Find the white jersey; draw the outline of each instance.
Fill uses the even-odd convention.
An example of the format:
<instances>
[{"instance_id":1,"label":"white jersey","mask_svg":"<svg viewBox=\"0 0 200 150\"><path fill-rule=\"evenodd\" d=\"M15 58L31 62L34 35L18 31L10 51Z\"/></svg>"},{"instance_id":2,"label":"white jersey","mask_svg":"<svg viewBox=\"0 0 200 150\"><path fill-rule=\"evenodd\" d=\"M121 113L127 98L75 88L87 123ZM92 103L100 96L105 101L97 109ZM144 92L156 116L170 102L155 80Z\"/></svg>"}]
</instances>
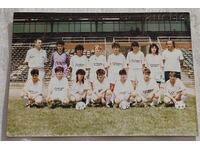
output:
<instances>
[{"instance_id":1,"label":"white jersey","mask_svg":"<svg viewBox=\"0 0 200 150\"><path fill-rule=\"evenodd\" d=\"M109 89L109 83L106 77L102 83L99 82L99 80L95 80L93 84L93 88L95 93L100 94L101 94L107 90Z\"/></svg>"},{"instance_id":2,"label":"white jersey","mask_svg":"<svg viewBox=\"0 0 200 150\"><path fill-rule=\"evenodd\" d=\"M119 80L119 71L122 69L127 67L125 57L124 55L120 53L121 54L115 55L113 54L109 55L108 60L108 64L109 68L108 73L109 78L109 82L114 83L115 83L118 78Z\"/></svg>"},{"instance_id":3,"label":"white jersey","mask_svg":"<svg viewBox=\"0 0 200 150\"><path fill-rule=\"evenodd\" d=\"M90 72L90 78L91 80L95 80L97 76L96 73L96 72L98 69L102 69L104 70L106 63L106 57L103 55L98 56L98 57L95 55L94 55L90 57L89 62L89 68L91 69Z\"/></svg>"},{"instance_id":4,"label":"white jersey","mask_svg":"<svg viewBox=\"0 0 200 150\"><path fill-rule=\"evenodd\" d=\"M159 55L147 54L146 59L146 64L147 68L149 68L151 72L151 77L157 80L157 81L160 80L161 80L162 70L163 65L163 61L161 55Z\"/></svg>"},{"instance_id":5,"label":"white jersey","mask_svg":"<svg viewBox=\"0 0 200 150\"><path fill-rule=\"evenodd\" d=\"M82 93L86 90L89 90L90 89L89 84L87 80L85 80L83 84L82 82L81 84L78 82L74 81L72 85L71 92L72 95L80 94L84 94Z\"/></svg>"},{"instance_id":6,"label":"white jersey","mask_svg":"<svg viewBox=\"0 0 200 150\"><path fill-rule=\"evenodd\" d=\"M44 63L48 62L47 61L47 55L45 50L41 49L39 50L35 48L31 48L33 49L28 50L25 60L25 62L29 62L28 63L29 68L44 68Z\"/></svg>"},{"instance_id":7,"label":"white jersey","mask_svg":"<svg viewBox=\"0 0 200 150\"><path fill-rule=\"evenodd\" d=\"M86 70L86 69L88 66L88 60L86 56L84 55L83 55L80 57L76 55L74 55L70 60L70 66L72 69L72 77L74 81L76 78L76 72L79 68L80 69Z\"/></svg>"},{"instance_id":8,"label":"white jersey","mask_svg":"<svg viewBox=\"0 0 200 150\"><path fill-rule=\"evenodd\" d=\"M131 51L131 52L128 53L127 58L126 60L128 65L129 69L142 69L143 68L143 64L145 64L145 61L143 52L139 51L136 53L135 53Z\"/></svg>"},{"instance_id":9,"label":"white jersey","mask_svg":"<svg viewBox=\"0 0 200 150\"><path fill-rule=\"evenodd\" d=\"M147 82L144 81L144 79L139 82L137 87L136 88L136 93L143 96L143 97L147 97L150 93L154 91L155 93L159 92L159 87L155 80L150 78L151 79Z\"/></svg>"},{"instance_id":10,"label":"white jersey","mask_svg":"<svg viewBox=\"0 0 200 150\"><path fill-rule=\"evenodd\" d=\"M42 94L43 92L43 85L41 81L40 80L36 83L33 83L32 79L28 80L27 80L25 84L24 89L25 93L30 93L32 96Z\"/></svg>"},{"instance_id":11,"label":"white jersey","mask_svg":"<svg viewBox=\"0 0 200 150\"><path fill-rule=\"evenodd\" d=\"M186 89L182 81L178 78L177 78L175 83L173 86L170 82L170 80L169 80L165 83L164 92L165 94L169 94L173 96L175 96L177 92L181 91L185 91Z\"/></svg>"},{"instance_id":12,"label":"white jersey","mask_svg":"<svg viewBox=\"0 0 200 150\"><path fill-rule=\"evenodd\" d=\"M118 80L115 85L114 90L113 92L116 97L120 95L122 95L127 96L131 94L131 92L135 91L134 90L130 80L126 80L125 83L123 83L119 80Z\"/></svg>"},{"instance_id":13,"label":"white jersey","mask_svg":"<svg viewBox=\"0 0 200 150\"><path fill-rule=\"evenodd\" d=\"M180 61L181 60L185 59L183 57L183 56L182 52L180 50L176 49L172 50L174 51L165 50L162 55L162 59L165 60L164 67L164 71L170 71L181 72Z\"/></svg>"},{"instance_id":14,"label":"white jersey","mask_svg":"<svg viewBox=\"0 0 200 150\"><path fill-rule=\"evenodd\" d=\"M54 95L53 97L57 97L56 96L59 98L62 97L63 99L63 97L67 98L68 96L68 80L64 77L60 80L57 79L57 77L52 77L54 78L51 78L48 89L48 94L49 96Z\"/></svg>"}]
</instances>

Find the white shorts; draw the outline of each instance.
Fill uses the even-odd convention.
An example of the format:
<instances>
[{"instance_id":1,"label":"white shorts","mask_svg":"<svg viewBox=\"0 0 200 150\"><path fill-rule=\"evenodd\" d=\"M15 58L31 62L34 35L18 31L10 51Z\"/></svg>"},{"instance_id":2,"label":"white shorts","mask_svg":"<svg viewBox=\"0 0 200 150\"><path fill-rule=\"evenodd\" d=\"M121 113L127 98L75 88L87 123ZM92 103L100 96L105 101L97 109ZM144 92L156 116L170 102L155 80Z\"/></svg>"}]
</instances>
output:
<instances>
[{"instance_id":1,"label":"white shorts","mask_svg":"<svg viewBox=\"0 0 200 150\"><path fill-rule=\"evenodd\" d=\"M34 94L29 96L32 96L34 101L37 103L41 103L43 101L43 97L40 95L39 94L36 98L35 96ZM25 100L28 100L28 96L26 94L24 97ZM35 98L34 99L34 97L35 97Z\"/></svg>"},{"instance_id":2,"label":"white shorts","mask_svg":"<svg viewBox=\"0 0 200 150\"><path fill-rule=\"evenodd\" d=\"M75 97L75 101L81 101L82 99L82 95L77 93L78 94L72 94L71 96Z\"/></svg>"},{"instance_id":3,"label":"white shorts","mask_svg":"<svg viewBox=\"0 0 200 150\"><path fill-rule=\"evenodd\" d=\"M138 81L138 82L143 79L143 73L142 69L131 69L131 67L128 71L128 77L130 81Z\"/></svg>"},{"instance_id":4,"label":"white shorts","mask_svg":"<svg viewBox=\"0 0 200 150\"><path fill-rule=\"evenodd\" d=\"M159 82L162 80L162 72L156 71L151 71L151 78L152 78Z\"/></svg>"},{"instance_id":5,"label":"white shorts","mask_svg":"<svg viewBox=\"0 0 200 150\"><path fill-rule=\"evenodd\" d=\"M117 80L118 81L120 79L119 74L111 73L110 73L108 77L109 84L110 83L115 84Z\"/></svg>"},{"instance_id":6,"label":"white shorts","mask_svg":"<svg viewBox=\"0 0 200 150\"><path fill-rule=\"evenodd\" d=\"M39 78L42 82L44 79L45 73L44 69L38 69L39 71ZM35 69L33 68L29 68L28 76L28 80L31 79L32 79L31 72L32 69ZM37 68L36 67L36 69L37 69Z\"/></svg>"},{"instance_id":7,"label":"white shorts","mask_svg":"<svg viewBox=\"0 0 200 150\"><path fill-rule=\"evenodd\" d=\"M50 99L53 100L59 100L63 102L69 98L65 95L63 94L54 94L54 93L50 95Z\"/></svg>"},{"instance_id":8,"label":"white shorts","mask_svg":"<svg viewBox=\"0 0 200 150\"><path fill-rule=\"evenodd\" d=\"M115 95L115 99L119 99L120 101L120 102L124 100L127 100L127 95L119 94L120 95Z\"/></svg>"}]
</instances>

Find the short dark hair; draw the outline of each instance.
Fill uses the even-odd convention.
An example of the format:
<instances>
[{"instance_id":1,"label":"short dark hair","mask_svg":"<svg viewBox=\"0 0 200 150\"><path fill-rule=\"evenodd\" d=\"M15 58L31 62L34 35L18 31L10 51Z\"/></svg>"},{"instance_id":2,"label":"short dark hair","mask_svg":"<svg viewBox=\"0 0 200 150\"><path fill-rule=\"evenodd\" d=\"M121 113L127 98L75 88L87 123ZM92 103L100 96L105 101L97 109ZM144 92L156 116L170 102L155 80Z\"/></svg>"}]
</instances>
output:
<instances>
[{"instance_id":1,"label":"short dark hair","mask_svg":"<svg viewBox=\"0 0 200 150\"><path fill-rule=\"evenodd\" d=\"M147 74L150 75L151 73L150 69L149 68L145 68L143 71L143 74Z\"/></svg>"},{"instance_id":2,"label":"short dark hair","mask_svg":"<svg viewBox=\"0 0 200 150\"><path fill-rule=\"evenodd\" d=\"M169 40L165 43L167 44L167 42L171 41L173 45L174 49L175 47L175 41L171 40Z\"/></svg>"},{"instance_id":3,"label":"short dark hair","mask_svg":"<svg viewBox=\"0 0 200 150\"><path fill-rule=\"evenodd\" d=\"M176 72L173 72L173 71L169 73L169 77L177 77L176 74Z\"/></svg>"},{"instance_id":4,"label":"short dark hair","mask_svg":"<svg viewBox=\"0 0 200 150\"><path fill-rule=\"evenodd\" d=\"M57 40L56 45L64 45L64 41L58 41Z\"/></svg>"},{"instance_id":5,"label":"short dark hair","mask_svg":"<svg viewBox=\"0 0 200 150\"><path fill-rule=\"evenodd\" d=\"M157 44L154 43L150 44L149 51L150 55L152 52L151 48L152 49L154 46L156 49L156 55L158 55L159 51L159 46L158 48Z\"/></svg>"},{"instance_id":6,"label":"short dark hair","mask_svg":"<svg viewBox=\"0 0 200 150\"><path fill-rule=\"evenodd\" d=\"M139 47L139 43L137 41L133 41L131 44L131 48L135 46L138 47Z\"/></svg>"},{"instance_id":7,"label":"short dark hair","mask_svg":"<svg viewBox=\"0 0 200 150\"><path fill-rule=\"evenodd\" d=\"M84 46L82 45L76 45L75 48L75 52L76 54L77 50L81 50L84 51Z\"/></svg>"},{"instance_id":8,"label":"short dark hair","mask_svg":"<svg viewBox=\"0 0 200 150\"><path fill-rule=\"evenodd\" d=\"M57 66L55 69L55 73L60 72L64 72L64 68L61 66Z\"/></svg>"},{"instance_id":9,"label":"short dark hair","mask_svg":"<svg viewBox=\"0 0 200 150\"><path fill-rule=\"evenodd\" d=\"M120 48L120 44L116 42L112 43L112 48Z\"/></svg>"},{"instance_id":10,"label":"short dark hair","mask_svg":"<svg viewBox=\"0 0 200 150\"><path fill-rule=\"evenodd\" d=\"M38 75L39 75L39 70L37 69L32 69L30 73L31 73L31 76Z\"/></svg>"},{"instance_id":11,"label":"short dark hair","mask_svg":"<svg viewBox=\"0 0 200 150\"><path fill-rule=\"evenodd\" d=\"M41 38L36 38L35 40L34 38L34 43L35 43L39 40L43 41L42 40Z\"/></svg>"},{"instance_id":12,"label":"short dark hair","mask_svg":"<svg viewBox=\"0 0 200 150\"><path fill-rule=\"evenodd\" d=\"M127 75L127 73L125 69L121 69L119 72L119 75Z\"/></svg>"},{"instance_id":13,"label":"short dark hair","mask_svg":"<svg viewBox=\"0 0 200 150\"><path fill-rule=\"evenodd\" d=\"M98 69L96 72L97 75L105 75L105 71L102 69Z\"/></svg>"},{"instance_id":14,"label":"short dark hair","mask_svg":"<svg viewBox=\"0 0 200 150\"><path fill-rule=\"evenodd\" d=\"M76 82L78 82L78 75L82 75L85 76L86 73L85 70L81 69L78 69L76 72ZM84 83L84 78L82 79L82 83Z\"/></svg>"}]
</instances>

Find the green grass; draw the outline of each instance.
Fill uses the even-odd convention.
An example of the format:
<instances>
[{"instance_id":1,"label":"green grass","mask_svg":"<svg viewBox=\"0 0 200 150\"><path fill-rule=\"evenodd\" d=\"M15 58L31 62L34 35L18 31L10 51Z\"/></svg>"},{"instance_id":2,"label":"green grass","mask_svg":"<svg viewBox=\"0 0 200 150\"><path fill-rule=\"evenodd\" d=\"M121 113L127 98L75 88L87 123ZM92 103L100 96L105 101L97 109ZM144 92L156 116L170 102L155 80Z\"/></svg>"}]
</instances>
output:
<instances>
[{"instance_id":1,"label":"green grass","mask_svg":"<svg viewBox=\"0 0 200 150\"><path fill-rule=\"evenodd\" d=\"M7 134L9 137L38 136L156 136L196 136L197 134L196 112L195 97L190 96L187 102L187 108L183 110L177 110L174 108L166 108L162 106L155 108L133 108L126 110L120 110L115 108L111 108L113 109L97 107L98 108L91 107L84 110L76 110L72 108L62 108L50 109L46 107L41 109L33 108L29 109L25 108L23 102L19 99L10 99L9 103L7 121Z\"/></svg>"}]
</instances>

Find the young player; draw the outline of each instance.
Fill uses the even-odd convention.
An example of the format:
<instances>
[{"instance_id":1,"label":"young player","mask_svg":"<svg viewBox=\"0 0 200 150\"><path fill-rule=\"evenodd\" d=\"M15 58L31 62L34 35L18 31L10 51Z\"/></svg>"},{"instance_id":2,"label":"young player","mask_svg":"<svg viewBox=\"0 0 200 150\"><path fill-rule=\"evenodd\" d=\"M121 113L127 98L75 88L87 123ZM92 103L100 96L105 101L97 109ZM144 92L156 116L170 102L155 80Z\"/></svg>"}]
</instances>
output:
<instances>
[{"instance_id":1,"label":"young player","mask_svg":"<svg viewBox=\"0 0 200 150\"><path fill-rule=\"evenodd\" d=\"M145 61L143 52L141 52L139 48L139 43L135 41L133 42L132 42L131 46L131 50L128 54L127 56L128 72L128 76L131 81L134 88L135 89L138 82L143 78L143 74L142 72L145 66Z\"/></svg>"},{"instance_id":2,"label":"young player","mask_svg":"<svg viewBox=\"0 0 200 150\"><path fill-rule=\"evenodd\" d=\"M154 79L150 78L151 71L147 68L146 67L143 71L143 75L144 77L138 84L136 90L137 96L136 100L139 104L141 106L157 106L159 104L160 94L160 93L158 85Z\"/></svg>"},{"instance_id":3,"label":"young player","mask_svg":"<svg viewBox=\"0 0 200 150\"><path fill-rule=\"evenodd\" d=\"M111 96L112 92L111 94L109 83L106 77L105 76L106 73L104 69L98 69L96 72L96 76L97 76L96 80L94 80L93 84L93 88L92 99L94 103L100 103L105 106L110 107L111 103L112 104L111 100L112 94Z\"/></svg>"},{"instance_id":4,"label":"young player","mask_svg":"<svg viewBox=\"0 0 200 150\"><path fill-rule=\"evenodd\" d=\"M83 55L84 48L83 45L76 45L75 50L76 55L72 56L71 60L70 61L70 68L72 71L72 80L75 81L76 79L76 73L78 69L84 69L82 70L86 71L86 69L88 66L88 58L87 60L86 56Z\"/></svg>"},{"instance_id":5,"label":"young player","mask_svg":"<svg viewBox=\"0 0 200 150\"><path fill-rule=\"evenodd\" d=\"M162 77L163 65L163 61L161 55L159 55L159 47L154 43L150 45L149 50L149 54L146 55L146 67L150 69L151 73L151 78L155 79L159 86L160 86Z\"/></svg>"},{"instance_id":6,"label":"young player","mask_svg":"<svg viewBox=\"0 0 200 150\"><path fill-rule=\"evenodd\" d=\"M85 102L87 97L88 91L89 90L90 90L87 80L85 80L85 76L86 72L82 69L78 69L76 73L76 79L73 83L72 85L71 92L70 101L75 104L78 102L82 102L81 101Z\"/></svg>"},{"instance_id":7,"label":"young player","mask_svg":"<svg viewBox=\"0 0 200 150\"><path fill-rule=\"evenodd\" d=\"M94 51L95 49L95 55L92 55L89 60L90 73L89 78L91 83L93 83L97 78L96 71L99 69L103 69L104 71L107 66L106 63L106 58L103 54L102 56L102 50L100 46L99 45L95 45ZM93 88L93 85L92 86Z\"/></svg>"},{"instance_id":8,"label":"young player","mask_svg":"<svg viewBox=\"0 0 200 150\"><path fill-rule=\"evenodd\" d=\"M52 74L52 77L55 77L55 69L57 66L61 66L65 69L64 70L63 74L65 78L67 74L67 69L69 65L69 56L64 50L64 42L62 41L57 41L56 46L57 50L54 52L53 53L51 57Z\"/></svg>"},{"instance_id":9,"label":"young player","mask_svg":"<svg viewBox=\"0 0 200 150\"><path fill-rule=\"evenodd\" d=\"M120 102L125 101L130 102L130 103L134 102L134 100L135 96L136 96L132 85L130 80L128 80L128 78L127 73L125 69L123 69L119 71L120 79L116 82L113 93L114 93L114 97L115 97L114 101L117 106L118 107L120 103Z\"/></svg>"},{"instance_id":10,"label":"young player","mask_svg":"<svg viewBox=\"0 0 200 150\"><path fill-rule=\"evenodd\" d=\"M69 97L68 90L69 90L68 85L68 80L63 76L64 68L60 66L58 66L55 68L55 72L56 76L52 78L51 78L48 88L48 93L47 100L50 105L51 108L54 108L56 106L57 102L63 104L61 105L66 106L69 102L68 95Z\"/></svg>"},{"instance_id":11,"label":"young player","mask_svg":"<svg viewBox=\"0 0 200 150\"><path fill-rule=\"evenodd\" d=\"M181 51L175 48L175 42L171 40L169 40L169 42L168 40L166 44L167 46L167 50L164 51L162 55L163 60L164 64L164 69L165 81L168 81L169 79L169 73L171 72L175 72L177 77L177 78L181 79L181 65L182 65L184 60L183 55Z\"/></svg>"},{"instance_id":12,"label":"young player","mask_svg":"<svg viewBox=\"0 0 200 150\"><path fill-rule=\"evenodd\" d=\"M164 94L164 100L165 106L174 106L174 103L177 101L182 101L184 102L186 98L186 89L182 81L178 78L177 77L176 73L174 72L170 72L169 75L169 80L165 83Z\"/></svg>"},{"instance_id":13,"label":"young player","mask_svg":"<svg viewBox=\"0 0 200 150\"><path fill-rule=\"evenodd\" d=\"M47 58L46 51L41 48L42 44L42 40L40 39L36 39L34 42L34 48L32 48L29 50L28 50L25 60L24 64L28 64L29 70L28 75L28 79L31 79L31 73L30 75L31 70L36 69L40 70L39 71L39 79L42 81L44 78L45 73L44 68L45 63L47 63Z\"/></svg>"},{"instance_id":14,"label":"young player","mask_svg":"<svg viewBox=\"0 0 200 150\"><path fill-rule=\"evenodd\" d=\"M120 53L120 45L118 43L114 43L113 42L112 47L113 54L109 55L108 60L108 78L110 83L110 87L111 91L113 91L115 83L119 77L119 71L124 68L127 68L125 56L124 55Z\"/></svg>"},{"instance_id":15,"label":"young player","mask_svg":"<svg viewBox=\"0 0 200 150\"><path fill-rule=\"evenodd\" d=\"M36 105L37 106L43 106L43 88L42 81L40 81L39 77L38 79L39 74L39 70L35 69L32 69L30 73L31 73L32 79L28 79L25 84L23 92L23 97L26 103L26 106L29 107Z\"/></svg>"}]
</instances>

